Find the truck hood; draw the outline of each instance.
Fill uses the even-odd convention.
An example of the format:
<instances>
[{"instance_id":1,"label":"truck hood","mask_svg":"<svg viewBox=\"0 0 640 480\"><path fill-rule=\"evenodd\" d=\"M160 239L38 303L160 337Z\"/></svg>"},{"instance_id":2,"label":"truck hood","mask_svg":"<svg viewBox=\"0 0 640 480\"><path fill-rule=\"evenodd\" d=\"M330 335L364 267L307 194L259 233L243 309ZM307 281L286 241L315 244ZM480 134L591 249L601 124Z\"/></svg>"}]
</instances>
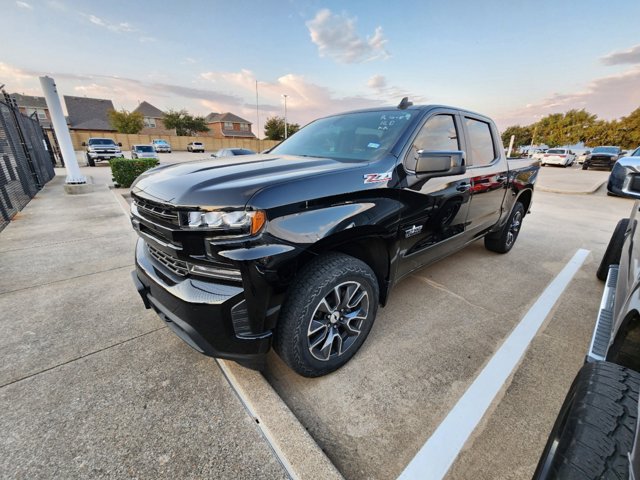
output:
<instances>
[{"instance_id":1,"label":"truck hood","mask_svg":"<svg viewBox=\"0 0 640 480\"><path fill-rule=\"evenodd\" d=\"M224 207L243 208L258 191L267 187L272 188L277 185L333 172L338 173L361 168L366 164L311 157L264 155L247 155L227 158L197 161L158 167L140 176L132 186L132 193L152 201L187 207L205 207L220 208Z\"/></svg>"}]
</instances>

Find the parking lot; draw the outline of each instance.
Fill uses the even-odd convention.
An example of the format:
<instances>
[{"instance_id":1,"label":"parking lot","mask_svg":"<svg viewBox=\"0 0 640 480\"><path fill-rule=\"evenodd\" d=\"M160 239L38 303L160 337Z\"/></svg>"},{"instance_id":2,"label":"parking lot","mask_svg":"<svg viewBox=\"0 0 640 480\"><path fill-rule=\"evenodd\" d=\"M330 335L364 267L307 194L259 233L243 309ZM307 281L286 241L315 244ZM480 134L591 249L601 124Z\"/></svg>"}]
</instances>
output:
<instances>
[{"instance_id":1,"label":"parking lot","mask_svg":"<svg viewBox=\"0 0 640 480\"><path fill-rule=\"evenodd\" d=\"M533 205L515 247L507 256L488 252L480 241L430 267L415 272L395 287L388 305L381 310L367 342L350 363L333 374L317 379L303 378L290 371L274 353L270 355L265 377L345 478L393 479L399 476L439 426L540 295L581 248L590 253L557 302L519 364L458 456L446 477L453 479L530 479L562 400L587 350L603 286L594 275L616 221L629 214L633 201L607 196L602 187L589 194L608 177L608 172L546 167L541 170ZM139 361L151 351L154 356L134 370L137 381L144 387L144 403L161 401L161 411L155 410L158 422L179 425L185 400L195 410L184 434L200 421L215 427L222 437L216 435L216 458L243 454L253 441L256 458L270 465L262 471L263 479L283 475L255 434L251 442L232 436L233 424L248 421L234 405L233 395L209 392L205 385L215 377L207 367L214 361L193 354L166 330L155 332L163 323L144 309L127 283L116 297L124 312L114 311L109 324L120 342L121 326L142 314L139 330L149 336L130 342L136 351L105 350L113 365ZM48 379L58 385L55 396L46 397L47 383L32 383L31 402L24 402L15 414L34 443L38 427L67 425L65 410L56 405L57 396L65 404L80 406L79 397L65 391L64 371L53 370ZM196 441L200 432L188 442L197 450L185 453L179 435L170 437L171 452L140 462L141 468L128 471L165 476L173 472L191 475L197 471L183 462L195 462L207 456L207 446ZM116 413L118 403L111 400L121 387L115 378L92 389L89 398L100 400L119 417L119 428L143 442L145 437L138 428L148 429L159 444L147 447L163 453L162 430L150 424L148 414L123 411ZM184 388L213 399L206 404L212 407L222 395L229 416L209 414L193 396L186 398L164 392L160 401L153 392L159 375L171 383L176 393ZM83 371L72 378L71 389L80 388L97 372L101 379L112 378L104 367L87 359ZM118 251L116 264L125 278L134 252L128 230L125 252ZM89 430L82 430L85 456L102 448ZM109 182L110 168L82 168L97 183ZM36 371L37 367L24 363L24 348L14 343L17 370ZM29 416L30 404L55 410L57 419L38 414L36 423ZM202 156L183 152L159 156L162 163L195 159ZM228 468L226 479L258 476L249 463L244 473ZM118 446L115 455L126 465L137 458ZM101 426L102 442L124 435ZM117 251L107 232L104 242L96 247ZM46 463L46 456L62 454L57 445L37 461ZM165 374L161 357L171 359L171 371ZM108 310L108 294L100 299L101 310ZM110 464L107 458L92 458L96 465ZM54 462L64 472L64 455ZM73 349L73 334L64 349ZM200 472L215 472L215 463ZM64 361L63 351L52 362ZM63 273L51 269L54 280ZM90 312L80 312L76 324ZM146 346L141 342L153 336L153 342ZM11 239L9 229L0 240ZM115 284L103 291L118 291ZM5 401L13 397L5 388ZM172 459L164 468L165 454ZM225 435L233 441L225 447ZM115 464L110 473L121 472ZM80 343L95 343L88 337ZM214 431L199 429L208 436ZM7 292L17 287L6 284ZM108 215L119 216L113 208Z\"/></svg>"}]
</instances>

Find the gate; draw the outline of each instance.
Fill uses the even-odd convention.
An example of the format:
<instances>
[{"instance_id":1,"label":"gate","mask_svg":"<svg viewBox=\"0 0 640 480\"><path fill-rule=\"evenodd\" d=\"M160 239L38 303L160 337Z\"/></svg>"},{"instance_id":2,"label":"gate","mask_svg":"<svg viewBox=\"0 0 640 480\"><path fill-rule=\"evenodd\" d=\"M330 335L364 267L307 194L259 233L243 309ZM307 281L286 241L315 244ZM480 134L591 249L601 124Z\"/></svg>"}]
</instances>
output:
<instances>
[{"instance_id":1,"label":"gate","mask_svg":"<svg viewBox=\"0 0 640 480\"><path fill-rule=\"evenodd\" d=\"M55 176L51 154L47 148L44 131L38 121L20 113L17 107L9 96L5 94L0 98L0 231L4 229L9 222L36 194L50 180Z\"/></svg>"}]
</instances>

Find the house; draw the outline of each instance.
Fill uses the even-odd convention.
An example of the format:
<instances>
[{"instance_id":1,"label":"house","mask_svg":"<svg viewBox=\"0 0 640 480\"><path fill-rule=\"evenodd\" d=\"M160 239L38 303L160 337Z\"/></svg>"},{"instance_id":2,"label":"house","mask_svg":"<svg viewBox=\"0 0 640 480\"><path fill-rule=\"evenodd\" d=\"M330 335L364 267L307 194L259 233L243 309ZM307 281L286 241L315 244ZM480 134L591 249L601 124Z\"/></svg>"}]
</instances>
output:
<instances>
[{"instance_id":1,"label":"house","mask_svg":"<svg viewBox=\"0 0 640 480\"><path fill-rule=\"evenodd\" d=\"M111 100L82 97L68 96L64 95L64 100L68 115L69 130L101 131L108 132L115 132L115 130L111 125L108 116L108 112L115 109Z\"/></svg>"},{"instance_id":2,"label":"house","mask_svg":"<svg viewBox=\"0 0 640 480\"><path fill-rule=\"evenodd\" d=\"M255 135L251 132L251 122L231 113L227 112L228 113L211 113L205 117L205 121L210 131L208 135L217 138L243 138L256 139Z\"/></svg>"},{"instance_id":3,"label":"house","mask_svg":"<svg viewBox=\"0 0 640 480\"><path fill-rule=\"evenodd\" d=\"M133 112L138 112L142 114L144 118L144 127L140 134L161 135L175 135L176 133L175 129L167 129L163 123L164 112L144 100Z\"/></svg>"},{"instance_id":4,"label":"house","mask_svg":"<svg viewBox=\"0 0 640 480\"><path fill-rule=\"evenodd\" d=\"M51 128L51 120L48 108L44 97L24 95L16 93L10 95L15 101L20 112L28 116L36 116L40 123L45 128Z\"/></svg>"}]
</instances>

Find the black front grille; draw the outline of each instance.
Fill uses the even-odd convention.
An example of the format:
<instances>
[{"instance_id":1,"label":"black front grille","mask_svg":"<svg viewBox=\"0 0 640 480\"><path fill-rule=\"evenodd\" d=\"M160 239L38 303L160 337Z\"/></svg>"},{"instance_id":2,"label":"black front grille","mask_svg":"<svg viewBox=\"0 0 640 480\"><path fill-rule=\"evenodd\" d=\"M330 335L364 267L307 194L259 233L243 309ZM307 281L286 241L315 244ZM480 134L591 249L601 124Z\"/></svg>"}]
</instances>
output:
<instances>
[{"instance_id":1,"label":"black front grille","mask_svg":"<svg viewBox=\"0 0 640 480\"><path fill-rule=\"evenodd\" d=\"M188 266L186 262L177 259L155 248L150 245L148 245L149 252L155 259L167 268L178 275L183 276L187 276L189 272Z\"/></svg>"},{"instance_id":2,"label":"black front grille","mask_svg":"<svg viewBox=\"0 0 640 480\"><path fill-rule=\"evenodd\" d=\"M140 215L151 220L160 220L174 225L179 226L179 216L177 211L164 205L146 200L136 197L134 201Z\"/></svg>"}]
</instances>

